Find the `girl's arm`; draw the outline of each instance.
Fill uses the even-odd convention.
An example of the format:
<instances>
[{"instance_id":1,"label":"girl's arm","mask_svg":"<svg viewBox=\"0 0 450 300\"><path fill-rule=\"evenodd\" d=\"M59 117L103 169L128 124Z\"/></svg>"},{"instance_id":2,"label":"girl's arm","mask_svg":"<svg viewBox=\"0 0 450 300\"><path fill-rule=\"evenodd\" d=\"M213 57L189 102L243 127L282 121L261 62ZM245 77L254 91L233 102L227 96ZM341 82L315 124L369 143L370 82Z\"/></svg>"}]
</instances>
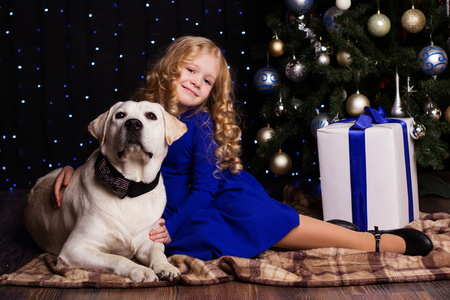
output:
<instances>
[{"instance_id":1,"label":"girl's arm","mask_svg":"<svg viewBox=\"0 0 450 300\"><path fill-rule=\"evenodd\" d=\"M61 205L61 203L65 189L69 184L72 176L75 170L75 168L70 165L66 165L61 171L58 175L54 183L53 190L52 198L55 208L59 208Z\"/></svg>"},{"instance_id":2,"label":"girl's arm","mask_svg":"<svg viewBox=\"0 0 450 300\"><path fill-rule=\"evenodd\" d=\"M69 185L71 178L75 170L75 169L84 164L84 162L76 162L65 166L58 175L54 183L53 190L52 198L55 208L59 208L61 205L61 203L63 196L65 188Z\"/></svg>"}]
</instances>

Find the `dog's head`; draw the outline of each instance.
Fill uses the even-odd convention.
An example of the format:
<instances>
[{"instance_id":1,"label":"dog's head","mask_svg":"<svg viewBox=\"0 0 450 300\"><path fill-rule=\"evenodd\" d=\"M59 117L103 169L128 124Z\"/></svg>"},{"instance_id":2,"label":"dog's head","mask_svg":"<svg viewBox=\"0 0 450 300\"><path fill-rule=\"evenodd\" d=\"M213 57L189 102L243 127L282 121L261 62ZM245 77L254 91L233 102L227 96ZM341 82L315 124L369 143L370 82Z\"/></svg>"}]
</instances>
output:
<instances>
[{"instance_id":1,"label":"dog's head","mask_svg":"<svg viewBox=\"0 0 450 300\"><path fill-rule=\"evenodd\" d=\"M89 124L88 130L100 143L100 149L103 154L117 170L123 174L126 178L136 181L150 182L155 176L158 171L163 160L167 153L168 146L183 135L187 131L186 125L165 111L161 105L144 101L140 102L130 101L125 102L119 102L114 105L106 112L102 114Z\"/></svg>"}]
</instances>

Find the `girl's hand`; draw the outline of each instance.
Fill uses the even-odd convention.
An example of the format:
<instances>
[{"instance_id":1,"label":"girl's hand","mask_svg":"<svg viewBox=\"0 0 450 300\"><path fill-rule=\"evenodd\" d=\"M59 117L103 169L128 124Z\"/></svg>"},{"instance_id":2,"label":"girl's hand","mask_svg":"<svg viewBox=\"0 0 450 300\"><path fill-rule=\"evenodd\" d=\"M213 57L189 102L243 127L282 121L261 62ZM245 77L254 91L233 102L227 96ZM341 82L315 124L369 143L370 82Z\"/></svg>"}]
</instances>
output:
<instances>
[{"instance_id":1,"label":"girl's hand","mask_svg":"<svg viewBox=\"0 0 450 300\"><path fill-rule=\"evenodd\" d=\"M65 189L69 184L72 176L74 172L74 168L71 166L65 166L58 175L54 183L53 190L52 198L53 202L55 208L59 208L61 205L61 203Z\"/></svg>"},{"instance_id":2,"label":"girl's hand","mask_svg":"<svg viewBox=\"0 0 450 300\"><path fill-rule=\"evenodd\" d=\"M171 242L171 238L167 229L165 226L165 219L161 218L159 222L160 227L157 228L153 230L149 233L149 238L154 242L162 243L164 244L168 244Z\"/></svg>"}]
</instances>

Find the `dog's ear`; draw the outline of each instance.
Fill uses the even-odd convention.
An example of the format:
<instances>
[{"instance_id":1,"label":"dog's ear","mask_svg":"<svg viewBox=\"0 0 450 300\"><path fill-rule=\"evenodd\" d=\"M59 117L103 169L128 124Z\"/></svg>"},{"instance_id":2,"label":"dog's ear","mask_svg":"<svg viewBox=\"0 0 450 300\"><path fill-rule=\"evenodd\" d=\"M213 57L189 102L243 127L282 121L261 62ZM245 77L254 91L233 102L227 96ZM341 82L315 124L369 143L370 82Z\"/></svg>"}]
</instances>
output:
<instances>
[{"instance_id":1,"label":"dog's ear","mask_svg":"<svg viewBox=\"0 0 450 300\"><path fill-rule=\"evenodd\" d=\"M104 113L100 115L88 125L88 130L94 138L95 137L99 142L101 147L104 143L106 136L106 132L107 126L109 122L109 117L111 113L120 102L112 106L109 110Z\"/></svg>"},{"instance_id":2,"label":"dog's ear","mask_svg":"<svg viewBox=\"0 0 450 300\"><path fill-rule=\"evenodd\" d=\"M161 107L162 112L163 110L164 119L165 131L165 135L166 141L169 146L175 141L180 138L183 134L187 132L187 128L185 124L177 119L177 118L171 115L167 112Z\"/></svg>"}]
</instances>

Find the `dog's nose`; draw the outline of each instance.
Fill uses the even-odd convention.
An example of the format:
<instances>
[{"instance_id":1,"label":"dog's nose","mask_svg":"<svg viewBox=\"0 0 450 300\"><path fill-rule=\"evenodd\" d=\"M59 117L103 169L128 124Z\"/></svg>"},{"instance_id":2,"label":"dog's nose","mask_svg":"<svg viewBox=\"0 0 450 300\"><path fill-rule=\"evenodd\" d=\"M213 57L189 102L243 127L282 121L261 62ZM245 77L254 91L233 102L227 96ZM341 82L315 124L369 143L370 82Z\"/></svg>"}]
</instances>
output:
<instances>
[{"instance_id":1,"label":"dog's nose","mask_svg":"<svg viewBox=\"0 0 450 300\"><path fill-rule=\"evenodd\" d=\"M129 119L125 122L124 126L130 131L138 131L142 129L143 125L140 120L136 119Z\"/></svg>"}]
</instances>

